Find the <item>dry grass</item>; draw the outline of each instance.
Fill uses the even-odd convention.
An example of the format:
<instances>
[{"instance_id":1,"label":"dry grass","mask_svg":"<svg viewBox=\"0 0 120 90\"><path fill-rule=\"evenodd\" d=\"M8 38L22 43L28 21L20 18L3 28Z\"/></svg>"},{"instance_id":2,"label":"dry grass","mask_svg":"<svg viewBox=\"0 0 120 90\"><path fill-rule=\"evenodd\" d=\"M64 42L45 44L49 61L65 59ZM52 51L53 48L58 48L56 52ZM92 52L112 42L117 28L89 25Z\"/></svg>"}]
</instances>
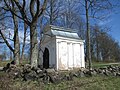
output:
<instances>
[{"instance_id":1,"label":"dry grass","mask_svg":"<svg viewBox=\"0 0 120 90\"><path fill-rule=\"evenodd\" d=\"M102 76L90 77L74 78L73 81L64 81L58 84L54 84L50 83L45 85L46 84L44 84L39 81L23 81L22 79L18 79L14 80L10 79L6 73L2 72L0 72L0 90L119 90L120 88L120 77L110 77Z\"/></svg>"},{"instance_id":2,"label":"dry grass","mask_svg":"<svg viewBox=\"0 0 120 90\"><path fill-rule=\"evenodd\" d=\"M7 74L8 73L2 72L0 72L0 90L43 90L44 88L44 84L38 81L24 81L21 79L17 79L15 80L10 78Z\"/></svg>"},{"instance_id":3,"label":"dry grass","mask_svg":"<svg viewBox=\"0 0 120 90\"><path fill-rule=\"evenodd\" d=\"M45 89L48 90L119 90L120 88L120 84L119 86L120 80L120 78L118 77L110 77L98 76L96 77L88 77L80 78L76 78L72 81L66 81L61 83L57 85L52 84L48 85L47 85Z\"/></svg>"},{"instance_id":4,"label":"dry grass","mask_svg":"<svg viewBox=\"0 0 120 90\"><path fill-rule=\"evenodd\" d=\"M0 61L0 67L2 67L6 66L6 64L11 62L11 60L6 60L8 61ZM27 60L23 60L21 64L24 64L22 65L27 64L30 62Z\"/></svg>"},{"instance_id":5,"label":"dry grass","mask_svg":"<svg viewBox=\"0 0 120 90\"><path fill-rule=\"evenodd\" d=\"M102 76L90 77L74 78L73 81L64 81L58 84L54 84L50 83L45 85L46 84L41 83L41 81L23 81L22 79L18 79L14 80L9 77L5 72L0 72L0 90L120 90L120 77L110 77ZM0 62L0 66L5 66L8 61L3 61L5 62ZM103 64L95 64L97 67Z\"/></svg>"}]
</instances>

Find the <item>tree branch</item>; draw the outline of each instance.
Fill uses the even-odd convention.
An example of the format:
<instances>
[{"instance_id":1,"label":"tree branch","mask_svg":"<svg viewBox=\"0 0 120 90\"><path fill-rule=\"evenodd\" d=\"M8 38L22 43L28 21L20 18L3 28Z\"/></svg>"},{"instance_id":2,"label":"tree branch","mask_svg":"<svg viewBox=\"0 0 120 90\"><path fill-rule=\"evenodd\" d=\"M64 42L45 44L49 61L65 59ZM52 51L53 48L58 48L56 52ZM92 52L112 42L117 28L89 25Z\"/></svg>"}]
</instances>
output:
<instances>
[{"instance_id":1,"label":"tree branch","mask_svg":"<svg viewBox=\"0 0 120 90\"><path fill-rule=\"evenodd\" d=\"M32 18L34 17L35 13L34 12L34 8L35 0L31 0L30 5L30 11Z\"/></svg>"},{"instance_id":2,"label":"tree branch","mask_svg":"<svg viewBox=\"0 0 120 90\"><path fill-rule=\"evenodd\" d=\"M23 2L23 7L19 4L18 0L12 0L14 3L15 1L15 3L17 6L22 16L22 18L19 18L25 21L29 26L30 24L30 22L26 15L25 10L25 0ZM15 13L14 12L14 14L15 14ZM18 16L17 15L17 17L18 17Z\"/></svg>"},{"instance_id":3,"label":"tree branch","mask_svg":"<svg viewBox=\"0 0 120 90\"><path fill-rule=\"evenodd\" d=\"M42 15L46 8L47 4L47 1L49 0L44 0L44 2L41 9L39 14L38 17Z\"/></svg>"},{"instance_id":4,"label":"tree branch","mask_svg":"<svg viewBox=\"0 0 120 90\"><path fill-rule=\"evenodd\" d=\"M14 51L14 50L9 43L4 35L0 29L0 32L1 36L6 44L13 53Z\"/></svg>"}]
</instances>

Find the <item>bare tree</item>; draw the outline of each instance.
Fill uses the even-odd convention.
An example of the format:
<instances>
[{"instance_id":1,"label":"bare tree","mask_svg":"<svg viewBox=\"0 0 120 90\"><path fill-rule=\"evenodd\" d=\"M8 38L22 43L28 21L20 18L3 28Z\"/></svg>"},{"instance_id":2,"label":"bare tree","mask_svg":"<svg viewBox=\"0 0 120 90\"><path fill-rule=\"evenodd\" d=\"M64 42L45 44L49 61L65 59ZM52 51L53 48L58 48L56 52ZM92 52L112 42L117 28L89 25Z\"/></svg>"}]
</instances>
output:
<instances>
[{"instance_id":1,"label":"bare tree","mask_svg":"<svg viewBox=\"0 0 120 90\"><path fill-rule=\"evenodd\" d=\"M10 44L7 39L8 39L5 34L6 33L5 30L8 29L5 24L5 20L6 16L5 17L6 12L0 7L1 11L0 12L0 34L2 41L2 42L6 43L6 44L10 50L14 53L14 50Z\"/></svg>"},{"instance_id":2,"label":"bare tree","mask_svg":"<svg viewBox=\"0 0 120 90\"><path fill-rule=\"evenodd\" d=\"M18 21L16 16L14 15L13 14L14 26L14 58L16 62L16 65L19 65L20 55L20 46L18 32Z\"/></svg>"},{"instance_id":3,"label":"bare tree","mask_svg":"<svg viewBox=\"0 0 120 90\"><path fill-rule=\"evenodd\" d=\"M119 49L120 51L120 47L118 43L118 42L113 39L112 36L110 36L108 32L110 32L110 27L105 26L105 27L97 25L92 26L90 27L91 33L91 37L90 35L91 41L91 51L92 55L91 55L93 60L100 61L107 61L111 62L115 61L119 61L120 57L120 53Z\"/></svg>"},{"instance_id":4,"label":"bare tree","mask_svg":"<svg viewBox=\"0 0 120 90\"><path fill-rule=\"evenodd\" d=\"M91 60L91 49L90 42L91 44L90 39L90 32L89 19L89 7L88 3L90 3L86 0L85 1L85 10L86 20L86 24L87 34L86 39L87 37L87 41L86 44L87 42L86 48L87 52L86 50L87 54L87 59L89 62L89 69L91 69L91 63L92 65Z\"/></svg>"},{"instance_id":5,"label":"bare tree","mask_svg":"<svg viewBox=\"0 0 120 90\"><path fill-rule=\"evenodd\" d=\"M49 24L54 25L52 24L57 24L55 22L58 17L60 11L59 10L60 6L59 2L61 1L58 0L48 0L48 4L45 14L46 15L49 17L49 21L48 19Z\"/></svg>"},{"instance_id":6,"label":"bare tree","mask_svg":"<svg viewBox=\"0 0 120 90\"><path fill-rule=\"evenodd\" d=\"M26 23L24 21L24 35L22 48L21 59L21 64L23 59L24 59L24 54L25 46L26 42L25 44L26 40L27 27L28 27Z\"/></svg>"},{"instance_id":7,"label":"bare tree","mask_svg":"<svg viewBox=\"0 0 120 90\"><path fill-rule=\"evenodd\" d=\"M37 23L38 19L43 13L46 8L47 2L47 0L44 0L43 2L39 0L30 0L30 2L29 2L26 0L18 1L20 0L11 0L15 5L17 9L19 12L17 15L14 10L10 7L6 1L8 0L4 0L6 6L8 6L8 8L6 8L16 16L21 19L29 26L30 26L30 45L31 45L30 49L31 47L30 52L31 66L34 67L38 66L37 65L38 51L37 33ZM29 13L26 13L25 9L27 4L29 4ZM30 13L30 16L31 14L30 18L28 17Z\"/></svg>"},{"instance_id":8,"label":"bare tree","mask_svg":"<svg viewBox=\"0 0 120 90\"><path fill-rule=\"evenodd\" d=\"M20 46L19 42L18 29L18 19L11 11L11 15L13 16L11 16L13 20L14 26L14 38L13 36L14 44L14 49L11 47L9 43L6 39L6 38L2 32L1 30L0 33L6 44L14 54L14 59L17 65L19 64L20 52ZM3 10L8 10L5 8L11 7L12 10L14 10L14 13L18 13L16 11L15 5L12 1L10 2L11 1L8 2L10 6L6 5L6 7L1 7L5 9ZM5 3L7 3L6 0ZM6 29L5 27L4 29ZM3 19L4 19L4 18L3 17Z\"/></svg>"},{"instance_id":9,"label":"bare tree","mask_svg":"<svg viewBox=\"0 0 120 90\"><path fill-rule=\"evenodd\" d=\"M108 0L83 0L85 1L80 1L78 2L82 5L79 6L82 6L85 12L85 13L81 15L85 15L86 23L86 54L87 60L89 63L89 69L93 68L92 67L91 56L91 47L90 32L90 24L91 18L98 19L100 20L101 19L105 18L107 14L106 15L104 14L109 12L107 11L111 9L112 9L112 5L110 1ZM101 13L102 12L103 12L105 13Z\"/></svg>"},{"instance_id":10,"label":"bare tree","mask_svg":"<svg viewBox=\"0 0 120 90\"><path fill-rule=\"evenodd\" d=\"M79 5L77 1L80 1L78 0L61 0L61 2L60 2L62 6L60 7L59 18L60 18L59 21L60 24L58 25L68 28L74 28L72 27L76 28L74 26L76 21L78 18L77 14L78 15L79 14L79 10L77 9Z\"/></svg>"}]
</instances>

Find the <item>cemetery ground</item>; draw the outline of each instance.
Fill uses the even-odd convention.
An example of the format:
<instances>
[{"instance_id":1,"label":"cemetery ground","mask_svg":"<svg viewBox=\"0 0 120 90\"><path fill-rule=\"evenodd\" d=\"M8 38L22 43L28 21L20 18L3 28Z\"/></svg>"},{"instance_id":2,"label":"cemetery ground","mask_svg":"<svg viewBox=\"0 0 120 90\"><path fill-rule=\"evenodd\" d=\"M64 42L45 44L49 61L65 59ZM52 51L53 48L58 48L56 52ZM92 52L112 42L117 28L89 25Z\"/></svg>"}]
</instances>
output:
<instances>
[{"instance_id":1,"label":"cemetery ground","mask_svg":"<svg viewBox=\"0 0 120 90\"><path fill-rule=\"evenodd\" d=\"M97 75L93 76L95 75L89 76L74 77L71 79L66 79L62 81L55 83L50 83L52 82L48 83L42 82L39 80L29 80L25 81L21 78L14 79L9 76L6 72L0 71L0 90L119 90L120 88L120 76L113 76L101 75ZM108 63L98 62L94 62L93 64L93 68L100 68L109 67L109 65L116 66L114 67L119 66L120 66L120 64L118 63ZM0 62L0 66L5 66L9 61L8 62L4 61L5 62ZM70 72L68 71L66 72L61 72L65 75L66 75ZM24 65L26 62L25 60ZM73 72L75 72L74 70Z\"/></svg>"}]
</instances>

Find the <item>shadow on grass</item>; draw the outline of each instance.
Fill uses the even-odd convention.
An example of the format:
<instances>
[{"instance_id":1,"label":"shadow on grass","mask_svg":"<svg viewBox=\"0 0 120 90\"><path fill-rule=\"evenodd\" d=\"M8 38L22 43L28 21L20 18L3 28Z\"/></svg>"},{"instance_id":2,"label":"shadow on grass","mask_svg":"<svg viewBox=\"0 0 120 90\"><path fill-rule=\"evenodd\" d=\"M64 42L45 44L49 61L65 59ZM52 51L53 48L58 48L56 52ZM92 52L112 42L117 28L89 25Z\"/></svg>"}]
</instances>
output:
<instances>
[{"instance_id":1,"label":"shadow on grass","mask_svg":"<svg viewBox=\"0 0 120 90\"><path fill-rule=\"evenodd\" d=\"M77 90L77 87L81 88L81 87L92 84L99 82L98 80L93 80L95 81L88 81L85 83L78 83L80 82L74 83L74 84L69 86L69 87L62 88L62 90L70 90L72 87L72 90L74 89ZM113 79L113 77L108 77L110 78L105 78L100 80L101 83L108 82L108 81ZM93 88L93 90L94 90L94 89Z\"/></svg>"}]
</instances>

